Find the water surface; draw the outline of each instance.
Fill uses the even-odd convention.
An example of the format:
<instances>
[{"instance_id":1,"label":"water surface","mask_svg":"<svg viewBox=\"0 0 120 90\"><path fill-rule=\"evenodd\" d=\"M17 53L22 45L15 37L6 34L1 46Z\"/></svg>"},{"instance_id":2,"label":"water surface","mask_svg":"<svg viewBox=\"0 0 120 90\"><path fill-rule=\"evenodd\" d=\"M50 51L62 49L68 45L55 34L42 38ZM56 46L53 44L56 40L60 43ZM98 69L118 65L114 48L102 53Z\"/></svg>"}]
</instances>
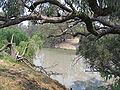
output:
<instances>
[{"instance_id":1,"label":"water surface","mask_svg":"<svg viewBox=\"0 0 120 90\"><path fill-rule=\"evenodd\" d=\"M94 73L92 72L85 72L85 70L89 68L87 68L88 65L84 63L84 59L82 57L78 62L77 60L77 64L75 59L77 56L75 55L75 51L70 50L56 49L45 48L43 49L38 53L37 54L35 59L34 60L34 64L38 66L42 65L44 68L48 68L45 70L49 71L58 72L58 73L62 73L62 75L51 76L51 78L52 78L59 81L62 84L69 88L72 88L72 90L98 90L97 86L100 86L101 85L103 81L100 76L99 73L95 72Z\"/></svg>"}]
</instances>

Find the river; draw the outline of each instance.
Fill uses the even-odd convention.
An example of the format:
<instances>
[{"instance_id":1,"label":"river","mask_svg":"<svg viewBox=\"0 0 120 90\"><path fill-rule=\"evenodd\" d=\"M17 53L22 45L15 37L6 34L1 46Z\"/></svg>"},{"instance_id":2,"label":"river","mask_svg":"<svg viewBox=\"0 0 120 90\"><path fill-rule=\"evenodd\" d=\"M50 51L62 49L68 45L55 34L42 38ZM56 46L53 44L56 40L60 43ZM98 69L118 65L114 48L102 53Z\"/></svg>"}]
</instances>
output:
<instances>
[{"instance_id":1,"label":"river","mask_svg":"<svg viewBox=\"0 0 120 90\"><path fill-rule=\"evenodd\" d=\"M89 68L87 68L88 65L84 63L84 59L82 57L76 64L76 59L74 59L78 56L75 55L75 51L71 50L55 49L46 48L42 49L39 53L37 53L35 58L34 59L33 63L37 66L41 66L41 64L44 68L48 68L45 70L49 71L58 72L58 73L62 73L62 75L51 76L51 78L52 78L58 81L62 84L66 86L68 88L72 88L72 90L98 90L97 86L103 85L101 84L104 82L102 78L100 76L98 72L85 72L85 70Z\"/></svg>"}]
</instances>

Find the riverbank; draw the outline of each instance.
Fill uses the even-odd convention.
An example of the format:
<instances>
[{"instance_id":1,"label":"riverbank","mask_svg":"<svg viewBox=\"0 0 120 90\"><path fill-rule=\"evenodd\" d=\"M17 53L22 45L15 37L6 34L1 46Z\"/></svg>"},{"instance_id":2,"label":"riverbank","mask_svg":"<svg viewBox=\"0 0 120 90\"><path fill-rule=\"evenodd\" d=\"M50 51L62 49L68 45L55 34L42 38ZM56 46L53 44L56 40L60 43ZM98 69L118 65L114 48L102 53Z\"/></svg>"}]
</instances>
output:
<instances>
[{"instance_id":1,"label":"riverbank","mask_svg":"<svg viewBox=\"0 0 120 90\"><path fill-rule=\"evenodd\" d=\"M1 56L3 57L0 56L0 90L68 90L64 87L66 86L64 86L59 83L58 82L58 81L53 80L50 78L46 76L39 72L37 72L31 69L27 66L24 64L20 62L17 62L9 57L5 57Z\"/></svg>"},{"instance_id":2,"label":"riverbank","mask_svg":"<svg viewBox=\"0 0 120 90\"><path fill-rule=\"evenodd\" d=\"M67 39L63 42L59 43L55 45L55 48L67 49L72 50L77 50L78 45L79 41L79 38L74 38L70 39Z\"/></svg>"},{"instance_id":3,"label":"riverbank","mask_svg":"<svg viewBox=\"0 0 120 90\"><path fill-rule=\"evenodd\" d=\"M51 71L56 72L61 74L62 75L52 76L51 77L51 78L56 80L60 82L61 84L66 86L68 88L72 88L72 90L98 90L98 87L102 86L105 83L103 78L102 78L98 72L87 72L85 71L88 70L90 71L89 64L88 66L85 62L84 64L84 58L80 57L82 58L79 57L79 60L77 60L78 56L75 55L75 51L73 50L56 49L54 48L44 48L42 49L41 50L33 61L34 61L33 63L37 66L42 66L47 69L46 70L47 72Z\"/></svg>"}]
</instances>

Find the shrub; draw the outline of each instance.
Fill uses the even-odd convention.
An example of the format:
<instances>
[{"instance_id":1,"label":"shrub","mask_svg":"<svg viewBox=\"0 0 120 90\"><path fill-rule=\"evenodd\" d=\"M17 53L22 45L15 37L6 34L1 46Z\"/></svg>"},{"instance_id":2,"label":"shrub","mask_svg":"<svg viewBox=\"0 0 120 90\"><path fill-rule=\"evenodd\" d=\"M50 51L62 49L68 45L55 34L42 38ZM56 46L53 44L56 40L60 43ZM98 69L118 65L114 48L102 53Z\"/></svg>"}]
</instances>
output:
<instances>
[{"instance_id":1,"label":"shrub","mask_svg":"<svg viewBox=\"0 0 120 90\"><path fill-rule=\"evenodd\" d=\"M22 41L27 41L28 40L28 36L27 35L24 31L17 28L3 28L5 29L0 29L0 40L8 40L6 41L10 42L13 34L14 34L14 37L13 42L17 44L15 45L20 45L18 44Z\"/></svg>"},{"instance_id":2,"label":"shrub","mask_svg":"<svg viewBox=\"0 0 120 90\"><path fill-rule=\"evenodd\" d=\"M37 36L39 35L34 35L31 37L32 38L28 40L30 41L21 41L19 45L20 46L16 46L17 50L18 50L20 55L22 54L24 49L25 49L26 45L28 44L27 52L25 53L25 57L31 60L35 54L36 51L42 48L42 44L41 37Z\"/></svg>"}]
</instances>

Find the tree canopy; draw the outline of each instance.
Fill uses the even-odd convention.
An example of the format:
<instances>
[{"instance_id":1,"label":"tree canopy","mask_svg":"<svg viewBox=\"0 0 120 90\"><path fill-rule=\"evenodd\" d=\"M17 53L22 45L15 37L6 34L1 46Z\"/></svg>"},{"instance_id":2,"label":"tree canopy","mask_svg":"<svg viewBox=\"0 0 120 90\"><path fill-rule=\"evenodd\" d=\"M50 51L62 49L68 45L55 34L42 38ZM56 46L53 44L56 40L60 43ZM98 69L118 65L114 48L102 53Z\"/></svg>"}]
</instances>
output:
<instances>
[{"instance_id":1,"label":"tree canopy","mask_svg":"<svg viewBox=\"0 0 120 90\"><path fill-rule=\"evenodd\" d=\"M70 34L74 36L78 35L82 35L87 36L91 34L95 35L95 36L99 37L103 36L107 34L120 34L120 27L119 23L120 13L119 15L120 11L119 5L120 7L120 1L118 0L0 0L0 6L2 9L4 13L4 14L0 16L0 22L1 20L0 28L2 28L17 24L21 23L22 21L31 20L37 20L37 22L41 24L46 23L56 23L69 22L67 23L73 22L73 25L75 25L79 23L84 23L86 27L86 32L72 33Z\"/></svg>"}]
</instances>

